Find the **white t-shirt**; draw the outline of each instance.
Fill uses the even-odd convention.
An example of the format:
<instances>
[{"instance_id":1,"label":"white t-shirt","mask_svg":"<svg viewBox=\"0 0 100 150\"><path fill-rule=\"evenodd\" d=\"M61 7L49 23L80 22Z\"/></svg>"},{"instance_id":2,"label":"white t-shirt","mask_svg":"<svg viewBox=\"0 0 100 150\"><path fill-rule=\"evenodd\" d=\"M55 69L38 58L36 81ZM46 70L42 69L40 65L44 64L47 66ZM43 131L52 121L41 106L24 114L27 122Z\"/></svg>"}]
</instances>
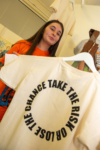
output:
<instances>
[{"instance_id":1,"label":"white t-shirt","mask_svg":"<svg viewBox=\"0 0 100 150\"><path fill-rule=\"evenodd\" d=\"M75 23L76 21L74 9L73 10L72 3L68 0L54 0L54 1L50 6L51 9L53 13L51 15L49 19L49 20L56 19L57 19L63 23L64 27L64 33L66 37L68 34L72 36L73 34Z\"/></svg>"},{"instance_id":2,"label":"white t-shirt","mask_svg":"<svg viewBox=\"0 0 100 150\"><path fill-rule=\"evenodd\" d=\"M1 79L10 87L16 90L14 97L0 125L0 150L84 150L94 150L99 147L100 137L100 89L100 75L98 72L92 73L88 72L84 72L77 69L64 62L62 58L54 57L47 57L31 56L21 55L16 58L7 64L1 69L0 74Z\"/></svg>"}]
</instances>

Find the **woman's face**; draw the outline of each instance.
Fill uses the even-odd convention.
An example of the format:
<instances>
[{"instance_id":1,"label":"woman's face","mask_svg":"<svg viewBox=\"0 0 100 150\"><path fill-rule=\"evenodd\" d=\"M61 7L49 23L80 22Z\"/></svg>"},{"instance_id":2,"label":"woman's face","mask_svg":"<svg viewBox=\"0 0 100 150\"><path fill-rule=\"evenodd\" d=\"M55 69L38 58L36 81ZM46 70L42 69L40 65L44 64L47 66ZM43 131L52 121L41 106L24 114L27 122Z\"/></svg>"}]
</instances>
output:
<instances>
[{"instance_id":1,"label":"woman's face","mask_svg":"<svg viewBox=\"0 0 100 150\"><path fill-rule=\"evenodd\" d=\"M59 39L62 34L62 29L60 24L58 23L52 23L50 24L46 27L44 31L43 37L42 41L43 40L50 46L55 44Z\"/></svg>"}]
</instances>

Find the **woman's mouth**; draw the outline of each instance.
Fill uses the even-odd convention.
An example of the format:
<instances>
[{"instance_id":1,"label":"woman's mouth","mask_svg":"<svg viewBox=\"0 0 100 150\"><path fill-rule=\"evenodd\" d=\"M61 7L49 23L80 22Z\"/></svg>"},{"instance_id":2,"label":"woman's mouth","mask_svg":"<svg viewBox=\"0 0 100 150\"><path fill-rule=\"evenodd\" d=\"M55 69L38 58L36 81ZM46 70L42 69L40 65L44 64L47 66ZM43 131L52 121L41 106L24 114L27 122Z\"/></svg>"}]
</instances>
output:
<instances>
[{"instance_id":1,"label":"woman's mouth","mask_svg":"<svg viewBox=\"0 0 100 150\"><path fill-rule=\"evenodd\" d=\"M50 40L54 41L54 38L53 37L49 37L50 39Z\"/></svg>"}]
</instances>

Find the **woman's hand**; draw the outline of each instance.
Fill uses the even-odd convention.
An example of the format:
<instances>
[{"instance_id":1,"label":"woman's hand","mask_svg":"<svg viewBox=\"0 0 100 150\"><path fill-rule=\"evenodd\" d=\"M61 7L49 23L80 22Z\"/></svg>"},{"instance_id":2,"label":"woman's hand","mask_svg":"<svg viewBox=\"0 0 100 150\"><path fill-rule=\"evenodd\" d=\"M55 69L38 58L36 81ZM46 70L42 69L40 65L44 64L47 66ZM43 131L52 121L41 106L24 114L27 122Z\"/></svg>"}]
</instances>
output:
<instances>
[{"instance_id":1,"label":"woman's hand","mask_svg":"<svg viewBox=\"0 0 100 150\"><path fill-rule=\"evenodd\" d=\"M18 57L19 55L19 53L18 53L14 51L13 50L13 54L17 55Z\"/></svg>"}]
</instances>

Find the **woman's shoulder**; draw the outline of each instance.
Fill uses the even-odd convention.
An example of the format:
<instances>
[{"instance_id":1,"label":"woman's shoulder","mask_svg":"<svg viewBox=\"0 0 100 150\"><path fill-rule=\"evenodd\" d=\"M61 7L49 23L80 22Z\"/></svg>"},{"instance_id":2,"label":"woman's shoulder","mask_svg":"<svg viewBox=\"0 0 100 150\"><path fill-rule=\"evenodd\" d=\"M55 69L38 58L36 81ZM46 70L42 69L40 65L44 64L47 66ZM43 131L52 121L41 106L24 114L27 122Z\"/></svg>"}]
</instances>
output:
<instances>
[{"instance_id":1,"label":"woman's shoulder","mask_svg":"<svg viewBox=\"0 0 100 150\"><path fill-rule=\"evenodd\" d=\"M33 43L26 41L28 40L18 40L20 41L16 42L16 44L22 44L25 45L23 44L27 45L25 44L30 45Z\"/></svg>"}]
</instances>

